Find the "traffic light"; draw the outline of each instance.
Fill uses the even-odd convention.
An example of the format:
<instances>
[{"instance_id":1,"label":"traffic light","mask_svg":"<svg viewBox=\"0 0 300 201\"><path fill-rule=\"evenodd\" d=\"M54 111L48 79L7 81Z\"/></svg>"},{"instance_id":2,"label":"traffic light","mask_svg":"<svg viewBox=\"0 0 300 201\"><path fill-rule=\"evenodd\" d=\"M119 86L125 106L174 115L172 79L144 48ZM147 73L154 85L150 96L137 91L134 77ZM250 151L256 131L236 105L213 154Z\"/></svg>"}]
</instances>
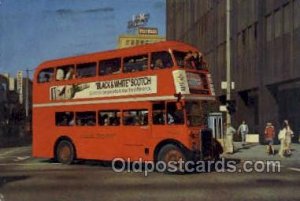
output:
<instances>
[{"instance_id":1,"label":"traffic light","mask_svg":"<svg viewBox=\"0 0 300 201\"><path fill-rule=\"evenodd\" d=\"M230 115L234 114L236 111L236 101L234 100L230 100L226 101L226 107Z\"/></svg>"}]
</instances>

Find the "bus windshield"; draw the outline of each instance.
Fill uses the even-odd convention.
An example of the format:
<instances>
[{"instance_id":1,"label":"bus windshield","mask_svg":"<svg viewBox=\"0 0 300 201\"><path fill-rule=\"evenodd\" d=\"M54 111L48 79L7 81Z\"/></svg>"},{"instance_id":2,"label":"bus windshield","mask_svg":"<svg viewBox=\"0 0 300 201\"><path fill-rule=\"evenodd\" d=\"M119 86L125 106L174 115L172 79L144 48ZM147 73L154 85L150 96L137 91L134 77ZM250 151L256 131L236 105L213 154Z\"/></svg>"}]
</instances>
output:
<instances>
[{"instance_id":1,"label":"bus windshield","mask_svg":"<svg viewBox=\"0 0 300 201\"><path fill-rule=\"evenodd\" d=\"M173 54L175 58L176 62L179 67L181 67L189 69L194 69L201 70L206 68L206 63L203 59L203 57L201 53L199 52L194 52L190 51L186 52L178 51L173 51Z\"/></svg>"},{"instance_id":2,"label":"bus windshield","mask_svg":"<svg viewBox=\"0 0 300 201\"><path fill-rule=\"evenodd\" d=\"M204 110L201 104L201 102L197 101L188 101L190 102L186 102L186 107L187 125L190 126L202 126L205 121L205 117Z\"/></svg>"}]
</instances>

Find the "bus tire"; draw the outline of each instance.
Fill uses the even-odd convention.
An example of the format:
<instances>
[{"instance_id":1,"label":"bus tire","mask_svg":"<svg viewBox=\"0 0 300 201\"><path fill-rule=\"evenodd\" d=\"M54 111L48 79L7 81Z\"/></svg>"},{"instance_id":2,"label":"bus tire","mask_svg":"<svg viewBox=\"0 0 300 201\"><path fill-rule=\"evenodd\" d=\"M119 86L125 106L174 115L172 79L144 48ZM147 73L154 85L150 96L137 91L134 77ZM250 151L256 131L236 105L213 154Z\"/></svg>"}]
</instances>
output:
<instances>
[{"instance_id":1,"label":"bus tire","mask_svg":"<svg viewBox=\"0 0 300 201\"><path fill-rule=\"evenodd\" d=\"M58 162L64 164L70 164L74 161L75 157L75 153L73 144L69 141L67 140L63 140L59 142L56 148L56 155L55 157Z\"/></svg>"},{"instance_id":2,"label":"bus tire","mask_svg":"<svg viewBox=\"0 0 300 201\"><path fill-rule=\"evenodd\" d=\"M183 173L184 171L184 163L182 169L178 169L181 168L177 162L178 165L171 167L172 166L168 166L168 163L172 161L178 162L181 160L185 162L186 162L187 158L186 154L177 146L172 144L168 144L164 146L163 146L158 153L156 164L159 171L177 173ZM164 163L164 165L162 164L160 163ZM176 169L173 168L176 167Z\"/></svg>"}]
</instances>

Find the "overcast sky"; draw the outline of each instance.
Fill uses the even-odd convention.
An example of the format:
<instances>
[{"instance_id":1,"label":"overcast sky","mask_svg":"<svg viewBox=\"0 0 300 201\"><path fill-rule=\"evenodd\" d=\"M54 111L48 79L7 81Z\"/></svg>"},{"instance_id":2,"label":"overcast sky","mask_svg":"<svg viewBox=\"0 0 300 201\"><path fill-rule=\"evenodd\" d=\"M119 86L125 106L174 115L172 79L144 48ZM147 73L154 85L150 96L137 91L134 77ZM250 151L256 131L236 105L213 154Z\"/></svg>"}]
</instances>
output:
<instances>
[{"instance_id":1,"label":"overcast sky","mask_svg":"<svg viewBox=\"0 0 300 201\"><path fill-rule=\"evenodd\" d=\"M46 60L63 57L116 48L118 35L126 33L127 27L127 21L131 19L133 15L141 12L150 13L150 18L148 26L154 27L158 27L161 35L165 35L165 0L0 0L0 73L8 72L14 77L17 71L26 68L33 69L40 63Z\"/></svg>"}]
</instances>

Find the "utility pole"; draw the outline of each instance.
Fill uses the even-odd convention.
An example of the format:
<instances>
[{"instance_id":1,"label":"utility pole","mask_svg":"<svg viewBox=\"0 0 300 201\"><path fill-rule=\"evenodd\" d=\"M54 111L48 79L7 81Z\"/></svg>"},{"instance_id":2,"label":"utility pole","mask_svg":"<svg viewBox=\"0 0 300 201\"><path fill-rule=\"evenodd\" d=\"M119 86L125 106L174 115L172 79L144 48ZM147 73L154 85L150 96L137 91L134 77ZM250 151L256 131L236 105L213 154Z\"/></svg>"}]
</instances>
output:
<instances>
[{"instance_id":1,"label":"utility pole","mask_svg":"<svg viewBox=\"0 0 300 201\"><path fill-rule=\"evenodd\" d=\"M226 0L226 80L227 84L226 91L226 102L227 102L231 100L231 50L230 31L230 12L231 8L230 4L230 0ZM229 124L231 123L231 116L228 110L227 109L226 116L226 123Z\"/></svg>"},{"instance_id":2,"label":"utility pole","mask_svg":"<svg viewBox=\"0 0 300 201\"><path fill-rule=\"evenodd\" d=\"M28 120L29 112L29 70L27 67L26 72L26 79L25 94L25 106L26 120Z\"/></svg>"}]
</instances>

